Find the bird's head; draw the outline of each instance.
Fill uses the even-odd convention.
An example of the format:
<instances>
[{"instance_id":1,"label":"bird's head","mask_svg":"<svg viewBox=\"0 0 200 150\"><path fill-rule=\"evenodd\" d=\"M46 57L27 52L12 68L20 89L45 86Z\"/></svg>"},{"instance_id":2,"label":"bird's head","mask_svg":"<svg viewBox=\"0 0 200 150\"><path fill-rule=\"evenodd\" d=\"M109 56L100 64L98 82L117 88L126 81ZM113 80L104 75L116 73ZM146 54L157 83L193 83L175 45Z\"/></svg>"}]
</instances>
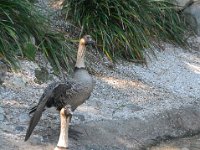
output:
<instances>
[{"instance_id":1,"label":"bird's head","mask_svg":"<svg viewBox=\"0 0 200 150\"><path fill-rule=\"evenodd\" d=\"M80 44L83 45L95 45L95 42L90 35L85 35L85 37L84 35L82 39L81 37Z\"/></svg>"}]
</instances>

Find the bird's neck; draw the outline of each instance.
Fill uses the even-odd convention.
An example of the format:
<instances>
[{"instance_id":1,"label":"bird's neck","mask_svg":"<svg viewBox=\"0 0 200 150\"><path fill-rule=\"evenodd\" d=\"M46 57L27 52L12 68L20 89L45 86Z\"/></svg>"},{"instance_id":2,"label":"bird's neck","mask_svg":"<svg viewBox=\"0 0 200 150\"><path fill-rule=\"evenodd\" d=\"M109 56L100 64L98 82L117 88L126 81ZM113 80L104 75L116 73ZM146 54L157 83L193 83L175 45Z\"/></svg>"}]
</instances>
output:
<instances>
[{"instance_id":1,"label":"bird's neck","mask_svg":"<svg viewBox=\"0 0 200 150\"><path fill-rule=\"evenodd\" d=\"M85 68L85 54L86 46L83 44L79 44L78 50L76 63L75 67L80 68Z\"/></svg>"}]
</instances>

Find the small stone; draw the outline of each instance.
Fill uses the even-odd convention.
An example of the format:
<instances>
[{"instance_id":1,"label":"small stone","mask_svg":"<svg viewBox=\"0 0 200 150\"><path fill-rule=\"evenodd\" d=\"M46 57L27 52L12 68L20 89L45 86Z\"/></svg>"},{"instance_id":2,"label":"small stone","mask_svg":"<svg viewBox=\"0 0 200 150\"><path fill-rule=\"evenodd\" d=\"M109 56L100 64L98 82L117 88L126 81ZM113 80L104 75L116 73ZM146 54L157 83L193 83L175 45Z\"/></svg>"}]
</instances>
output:
<instances>
[{"instance_id":1,"label":"small stone","mask_svg":"<svg viewBox=\"0 0 200 150\"><path fill-rule=\"evenodd\" d=\"M19 121L22 122L28 122L30 120L28 114L24 113L23 113L19 115Z\"/></svg>"},{"instance_id":2,"label":"small stone","mask_svg":"<svg viewBox=\"0 0 200 150\"><path fill-rule=\"evenodd\" d=\"M47 69L43 67L40 69L35 69L35 78L36 76L35 82L40 84L46 82L50 77Z\"/></svg>"},{"instance_id":3,"label":"small stone","mask_svg":"<svg viewBox=\"0 0 200 150\"><path fill-rule=\"evenodd\" d=\"M4 114L4 110L1 106L0 109L0 121L3 121L5 119Z\"/></svg>"},{"instance_id":4,"label":"small stone","mask_svg":"<svg viewBox=\"0 0 200 150\"><path fill-rule=\"evenodd\" d=\"M16 131L21 132L25 130L25 127L21 126L16 126L15 129Z\"/></svg>"},{"instance_id":5,"label":"small stone","mask_svg":"<svg viewBox=\"0 0 200 150\"><path fill-rule=\"evenodd\" d=\"M132 110L133 112L142 110L143 108L134 104L128 104L127 107L128 108Z\"/></svg>"},{"instance_id":6,"label":"small stone","mask_svg":"<svg viewBox=\"0 0 200 150\"><path fill-rule=\"evenodd\" d=\"M4 110L1 106L0 109L0 114L4 114Z\"/></svg>"},{"instance_id":7,"label":"small stone","mask_svg":"<svg viewBox=\"0 0 200 150\"><path fill-rule=\"evenodd\" d=\"M12 88L17 89L25 88L26 84L25 80L20 77L14 76L8 80L5 80L3 84L4 86Z\"/></svg>"},{"instance_id":8,"label":"small stone","mask_svg":"<svg viewBox=\"0 0 200 150\"><path fill-rule=\"evenodd\" d=\"M0 62L0 85L4 82L5 76L8 69L6 65L6 64L1 61Z\"/></svg>"},{"instance_id":9,"label":"small stone","mask_svg":"<svg viewBox=\"0 0 200 150\"><path fill-rule=\"evenodd\" d=\"M38 145L42 144L43 138L42 136L36 135L32 135L31 140L32 141L30 141L32 145Z\"/></svg>"},{"instance_id":10,"label":"small stone","mask_svg":"<svg viewBox=\"0 0 200 150\"><path fill-rule=\"evenodd\" d=\"M76 117L81 121L85 121L85 119L84 115L78 114L74 115Z\"/></svg>"},{"instance_id":11,"label":"small stone","mask_svg":"<svg viewBox=\"0 0 200 150\"><path fill-rule=\"evenodd\" d=\"M4 117L5 118L3 114L0 114L0 121L4 121Z\"/></svg>"},{"instance_id":12,"label":"small stone","mask_svg":"<svg viewBox=\"0 0 200 150\"><path fill-rule=\"evenodd\" d=\"M46 135L44 136L42 136L42 142L48 142L49 140L48 136Z\"/></svg>"}]
</instances>

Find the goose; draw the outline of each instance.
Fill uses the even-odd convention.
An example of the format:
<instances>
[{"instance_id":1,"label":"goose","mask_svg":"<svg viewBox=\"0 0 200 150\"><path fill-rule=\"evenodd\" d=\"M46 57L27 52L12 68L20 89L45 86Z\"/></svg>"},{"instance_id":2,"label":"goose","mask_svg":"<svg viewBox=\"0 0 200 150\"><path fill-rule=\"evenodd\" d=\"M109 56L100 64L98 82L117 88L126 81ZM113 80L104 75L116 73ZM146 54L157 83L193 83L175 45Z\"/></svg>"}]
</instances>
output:
<instances>
[{"instance_id":1,"label":"goose","mask_svg":"<svg viewBox=\"0 0 200 150\"><path fill-rule=\"evenodd\" d=\"M29 114L34 113L30 121L29 126L26 133L25 140L26 141L28 140L32 133L35 127L39 121L45 108L54 107L59 111L60 111L60 127L61 125L59 139L56 147L55 150L64 149L62 148L67 149L68 147L68 134L69 122L72 116L72 112L80 105L82 104L89 98L94 87L94 82L91 76L86 69L85 64L85 58L86 46L95 44L90 35L86 35L80 39L78 48L76 64L75 63L74 73L72 79L73 80L68 80L64 82L55 82L49 85L44 91L44 92L39 100L38 104L32 108L30 110Z\"/></svg>"}]
</instances>

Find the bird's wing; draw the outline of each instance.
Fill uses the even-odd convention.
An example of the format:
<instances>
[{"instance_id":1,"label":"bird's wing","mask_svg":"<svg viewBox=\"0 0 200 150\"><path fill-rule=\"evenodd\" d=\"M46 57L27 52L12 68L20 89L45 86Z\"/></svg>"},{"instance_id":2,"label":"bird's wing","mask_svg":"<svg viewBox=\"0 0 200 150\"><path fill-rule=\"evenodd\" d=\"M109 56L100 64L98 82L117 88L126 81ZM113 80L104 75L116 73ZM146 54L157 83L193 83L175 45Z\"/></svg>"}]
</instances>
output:
<instances>
[{"instance_id":1,"label":"bird's wing","mask_svg":"<svg viewBox=\"0 0 200 150\"><path fill-rule=\"evenodd\" d=\"M54 83L49 84L45 89L42 95L39 100L38 104L30 109L29 115L30 114L36 111L37 108L40 104L41 103L44 101L44 97L48 94L52 94L52 91L61 83L57 82L52 82ZM48 98L47 101L49 100Z\"/></svg>"},{"instance_id":2,"label":"bird's wing","mask_svg":"<svg viewBox=\"0 0 200 150\"><path fill-rule=\"evenodd\" d=\"M66 90L71 88L71 84L68 82L66 83L59 83L55 84L53 88L49 89L49 91L45 90L46 91L45 94L43 94L37 106L34 114L30 121L30 123L26 133L25 140L26 141L27 141L35 127L39 121L42 115L42 113L45 107L47 102L48 102L48 100L55 96L55 93L61 89L65 89Z\"/></svg>"},{"instance_id":3,"label":"bird's wing","mask_svg":"<svg viewBox=\"0 0 200 150\"><path fill-rule=\"evenodd\" d=\"M69 82L62 84L61 84L56 88L55 89L53 92L54 92L54 106L56 106L57 110L60 110L67 104L71 105L72 108L74 105L74 100L73 102L74 96L75 96L79 93L83 91L84 87L80 84L73 80L70 80ZM74 110L73 107L72 110Z\"/></svg>"}]
</instances>

